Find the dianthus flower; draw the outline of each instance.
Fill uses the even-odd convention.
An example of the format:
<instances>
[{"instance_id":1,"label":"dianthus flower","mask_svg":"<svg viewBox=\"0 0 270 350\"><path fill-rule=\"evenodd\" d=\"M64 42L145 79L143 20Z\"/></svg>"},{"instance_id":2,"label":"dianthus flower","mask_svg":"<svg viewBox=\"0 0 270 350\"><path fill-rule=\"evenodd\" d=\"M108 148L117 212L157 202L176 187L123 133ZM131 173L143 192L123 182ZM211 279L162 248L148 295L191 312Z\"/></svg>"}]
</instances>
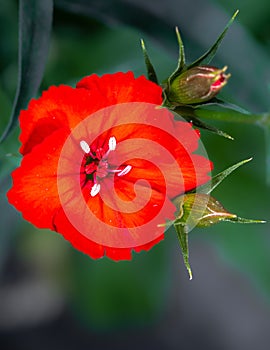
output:
<instances>
[{"instance_id":1,"label":"dianthus flower","mask_svg":"<svg viewBox=\"0 0 270 350\"><path fill-rule=\"evenodd\" d=\"M39 228L48 228L62 234L74 247L95 259L105 255L114 260L130 260L132 250L139 251L149 249L164 237L164 229L161 225L167 220L173 220L176 208L170 200L208 181L212 163L205 157L193 153L198 149L199 135L188 122L175 121L173 114L166 109L160 107L162 103L162 88L143 77L135 78L132 72L109 74L100 77L92 75L81 80L75 88L67 86L52 87L39 98L30 102L27 110L21 112L19 120L21 129L20 140L22 144L20 151L23 157L20 167L13 172L13 185L8 194L8 199L22 214L24 218Z\"/></svg>"}]
</instances>

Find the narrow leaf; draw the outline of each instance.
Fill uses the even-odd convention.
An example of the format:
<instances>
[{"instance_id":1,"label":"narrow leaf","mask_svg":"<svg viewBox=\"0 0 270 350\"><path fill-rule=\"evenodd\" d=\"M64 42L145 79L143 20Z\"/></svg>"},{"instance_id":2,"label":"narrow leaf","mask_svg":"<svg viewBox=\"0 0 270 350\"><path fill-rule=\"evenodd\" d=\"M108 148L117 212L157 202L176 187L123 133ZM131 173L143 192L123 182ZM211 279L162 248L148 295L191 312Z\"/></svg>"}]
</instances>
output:
<instances>
[{"instance_id":1,"label":"narrow leaf","mask_svg":"<svg viewBox=\"0 0 270 350\"><path fill-rule=\"evenodd\" d=\"M37 92L41 82L43 74L49 46L50 34L52 24L53 0L20 0L19 5L19 37L18 60L18 76L17 89L9 122L4 132L0 138L0 143L5 140L16 124L20 110L26 108L29 101Z\"/></svg>"},{"instance_id":2,"label":"narrow leaf","mask_svg":"<svg viewBox=\"0 0 270 350\"><path fill-rule=\"evenodd\" d=\"M188 237L188 233L185 225L179 225L179 224L174 226L177 233L178 238L180 245L185 266L189 275L189 279L192 280L193 276L192 277L192 272L191 267L189 261L189 254Z\"/></svg>"},{"instance_id":3,"label":"narrow leaf","mask_svg":"<svg viewBox=\"0 0 270 350\"><path fill-rule=\"evenodd\" d=\"M194 106L194 115L200 118L204 118L212 120L220 120L228 122L249 123L254 123L259 122L263 119L263 115L257 114L252 114L247 111L241 107L231 103L226 102L216 98L208 102Z\"/></svg>"},{"instance_id":4,"label":"narrow leaf","mask_svg":"<svg viewBox=\"0 0 270 350\"><path fill-rule=\"evenodd\" d=\"M188 67L188 69L192 68L192 67L201 65L205 64L209 64L214 57L222 41L225 36L227 31L233 22L239 11L240 10L237 10L226 26L224 30L220 35L216 41L210 49L203 55L191 64Z\"/></svg>"},{"instance_id":5,"label":"narrow leaf","mask_svg":"<svg viewBox=\"0 0 270 350\"><path fill-rule=\"evenodd\" d=\"M226 169L213 177L212 177L211 181L211 185L209 188L209 183L203 185L198 187L196 190L197 192L209 194L210 193L229 175L238 168L246 163L247 163L253 159L251 158L241 161L234 165Z\"/></svg>"},{"instance_id":6,"label":"narrow leaf","mask_svg":"<svg viewBox=\"0 0 270 350\"><path fill-rule=\"evenodd\" d=\"M178 27L176 27L176 32L179 48L179 55L178 66L178 70L180 71L184 68L185 64L185 54L183 42L179 31Z\"/></svg>"},{"instance_id":7,"label":"narrow leaf","mask_svg":"<svg viewBox=\"0 0 270 350\"><path fill-rule=\"evenodd\" d=\"M247 219L236 216L236 217L227 218L223 221L227 221L235 223L248 224L250 224L265 223L267 222L263 220L259 220Z\"/></svg>"},{"instance_id":8,"label":"narrow leaf","mask_svg":"<svg viewBox=\"0 0 270 350\"><path fill-rule=\"evenodd\" d=\"M194 116L181 116L185 119L190 122L196 127L212 132L218 135L226 138L232 140L234 140L234 138L228 134L217 128L211 125L207 124Z\"/></svg>"},{"instance_id":9,"label":"narrow leaf","mask_svg":"<svg viewBox=\"0 0 270 350\"><path fill-rule=\"evenodd\" d=\"M196 105L195 108L201 107L216 106L225 109L233 110L243 114L250 114L248 111L241 107L232 103L222 100L216 97L210 101L200 105Z\"/></svg>"},{"instance_id":10,"label":"narrow leaf","mask_svg":"<svg viewBox=\"0 0 270 350\"><path fill-rule=\"evenodd\" d=\"M158 79L154 68L151 62L145 46L143 39L141 39L141 45L144 56L145 63L147 70L147 75L149 80L157 84L158 84Z\"/></svg>"},{"instance_id":11,"label":"narrow leaf","mask_svg":"<svg viewBox=\"0 0 270 350\"><path fill-rule=\"evenodd\" d=\"M168 79L168 80L169 85L171 80L172 80L180 74L183 70L185 66L185 54L183 42L179 31L178 27L176 27L176 33L179 49L179 53L178 64L176 69L171 75Z\"/></svg>"}]
</instances>

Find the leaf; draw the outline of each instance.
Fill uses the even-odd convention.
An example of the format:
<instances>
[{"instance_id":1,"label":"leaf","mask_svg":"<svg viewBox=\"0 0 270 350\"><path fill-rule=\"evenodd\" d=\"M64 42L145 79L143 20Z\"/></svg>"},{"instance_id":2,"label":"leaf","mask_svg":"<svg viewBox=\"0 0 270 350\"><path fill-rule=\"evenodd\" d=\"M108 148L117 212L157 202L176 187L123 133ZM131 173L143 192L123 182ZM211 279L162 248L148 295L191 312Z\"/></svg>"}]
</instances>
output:
<instances>
[{"instance_id":1,"label":"leaf","mask_svg":"<svg viewBox=\"0 0 270 350\"><path fill-rule=\"evenodd\" d=\"M110 26L118 24L134 27L140 30L140 31L157 40L157 35L159 41L162 40L165 44L171 36L171 30L170 19L164 14L156 15L155 11L145 3L143 4L138 4L137 2L116 0L101 0L97 1L81 0L55 0L55 6L69 12L78 14L100 20L107 25ZM174 43L172 39L170 43Z\"/></svg>"},{"instance_id":2,"label":"leaf","mask_svg":"<svg viewBox=\"0 0 270 350\"><path fill-rule=\"evenodd\" d=\"M141 39L141 46L143 51L145 62L145 63L147 70L147 75L149 80L157 84L158 84L158 79L154 68L151 62L145 46L143 39Z\"/></svg>"},{"instance_id":3,"label":"leaf","mask_svg":"<svg viewBox=\"0 0 270 350\"><path fill-rule=\"evenodd\" d=\"M227 31L233 22L239 11L240 10L237 10L232 17L228 23L225 28L216 41L210 49L203 55L187 67L187 69L189 69L193 67L205 64L209 64L214 57L222 41L225 36Z\"/></svg>"},{"instance_id":4,"label":"leaf","mask_svg":"<svg viewBox=\"0 0 270 350\"><path fill-rule=\"evenodd\" d=\"M253 124L260 123L261 119L263 119L263 115L259 114L254 114L248 113L244 110L240 108L235 107L231 107L218 103L209 103L206 105L199 105L195 106L194 110L194 114L196 117L203 118L211 120L217 120L227 122L239 123L248 124Z\"/></svg>"},{"instance_id":5,"label":"leaf","mask_svg":"<svg viewBox=\"0 0 270 350\"><path fill-rule=\"evenodd\" d=\"M185 54L183 42L179 31L178 27L176 27L176 33L179 49L179 53L178 64L176 69L171 75L168 79L168 84L170 84L171 80L172 80L180 74L183 70L185 66Z\"/></svg>"},{"instance_id":6,"label":"leaf","mask_svg":"<svg viewBox=\"0 0 270 350\"><path fill-rule=\"evenodd\" d=\"M189 253L188 236L188 232L185 225L181 225L177 224L178 225L174 225L177 234L181 249L184 262L185 265L189 275L189 279L192 280L193 277L191 267L189 261Z\"/></svg>"},{"instance_id":7,"label":"leaf","mask_svg":"<svg viewBox=\"0 0 270 350\"><path fill-rule=\"evenodd\" d=\"M212 192L222 181L234 171L238 168L246 163L247 163L253 159L251 158L244 160L237 163L221 172L213 177L212 176L211 182L211 186L209 186L209 183L199 186L199 187L191 192L191 193L196 191L197 192L208 194Z\"/></svg>"},{"instance_id":8,"label":"leaf","mask_svg":"<svg viewBox=\"0 0 270 350\"><path fill-rule=\"evenodd\" d=\"M264 220L258 220L242 218L237 216L236 216L234 217L233 217L225 219L225 221L229 221L234 223L249 224L266 223L266 221Z\"/></svg>"},{"instance_id":9,"label":"leaf","mask_svg":"<svg viewBox=\"0 0 270 350\"><path fill-rule=\"evenodd\" d=\"M20 0L19 7L19 38L18 61L18 78L16 94L14 100L11 115L7 126L0 139L0 143L4 141L16 124L20 110L26 108L29 101L36 94L41 82L45 66L49 46L50 34L52 24L53 0Z\"/></svg>"},{"instance_id":10,"label":"leaf","mask_svg":"<svg viewBox=\"0 0 270 350\"><path fill-rule=\"evenodd\" d=\"M231 110L236 111L243 114L250 114L248 111L243 108L239 106L234 104L227 101L222 100L216 97L210 101L203 104L197 105L194 107L196 108L208 106L216 106L227 109Z\"/></svg>"},{"instance_id":11,"label":"leaf","mask_svg":"<svg viewBox=\"0 0 270 350\"><path fill-rule=\"evenodd\" d=\"M173 110L173 111L180 115L181 117L190 122L196 127L212 132L218 135L226 138L232 140L234 140L233 137L219 129L204 122L199 119L193 115L185 115L181 114L181 109L178 109L178 107ZM177 120L177 115L176 118Z\"/></svg>"}]
</instances>

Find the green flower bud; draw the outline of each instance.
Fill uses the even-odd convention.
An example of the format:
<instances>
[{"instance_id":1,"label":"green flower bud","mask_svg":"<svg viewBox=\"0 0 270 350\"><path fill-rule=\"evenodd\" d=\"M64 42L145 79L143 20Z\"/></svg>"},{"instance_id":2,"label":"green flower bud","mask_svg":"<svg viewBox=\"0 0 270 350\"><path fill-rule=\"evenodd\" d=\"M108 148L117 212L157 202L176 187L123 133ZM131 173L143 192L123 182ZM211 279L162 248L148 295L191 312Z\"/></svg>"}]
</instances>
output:
<instances>
[{"instance_id":1,"label":"green flower bud","mask_svg":"<svg viewBox=\"0 0 270 350\"><path fill-rule=\"evenodd\" d=\"M222 69L210 66L196 66L184 72L178 76L171 82L169 90L167 94L168 99L173 103L178 104L192 104L204 102L209 100L213 98L226 84L231 74L224 74L227 68L226 66Z\"/></svg>"},{"instance_id":2,"label":"green flower bud","mask_svg":"<svg viewBox=\"0 0 270 350\"><path fill-rule=\"evenodd\" d=\"M188 231L195 226L200 227L207 227L218 223L222 221L237 221L237 215L229 213L222 205L219 201L209 195L201 193L191 193L180 197L174 201L180 209L178 217L175 223L187 225Z\"/></svg>"}]
</instances>

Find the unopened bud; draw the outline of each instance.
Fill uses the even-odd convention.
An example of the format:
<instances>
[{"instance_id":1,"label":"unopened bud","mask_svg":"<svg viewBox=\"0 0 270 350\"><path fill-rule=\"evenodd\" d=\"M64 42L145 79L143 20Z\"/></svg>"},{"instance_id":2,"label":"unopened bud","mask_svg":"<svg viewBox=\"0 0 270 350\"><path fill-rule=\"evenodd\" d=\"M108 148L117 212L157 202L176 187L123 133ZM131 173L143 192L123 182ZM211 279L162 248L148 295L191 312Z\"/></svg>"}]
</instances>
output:
<instances>
[{"instance_id":1,"label":"unopened bud","mask_svg":"<svg viewBox=\"0 0 270 350\"><path fill-rule=\"evenodd\" d=\"M176 222L187 225L188 229L189 230L195 226L200 227L207 227L222 221L236 221L237 216L228 212L222 205L219 201L209 195L201 193L190 193L178 198L176 201L180 210L179 216Z\"/></svg>"},{"instance_id":2,"label":"unopened bud","mask_svg":"<svg viewBox=\"0 0 270 350\"><path fill-rule=\"evenodd\" d=\"M178 76L171 82L167 96L169 100L173 103L178 104L193 104L198 103L205 102L213 98L226 84L231 74L224 74L227 68L226 66L222 69L210 66L196 66L184 72Z\"/></svg>"}]
</instances>

